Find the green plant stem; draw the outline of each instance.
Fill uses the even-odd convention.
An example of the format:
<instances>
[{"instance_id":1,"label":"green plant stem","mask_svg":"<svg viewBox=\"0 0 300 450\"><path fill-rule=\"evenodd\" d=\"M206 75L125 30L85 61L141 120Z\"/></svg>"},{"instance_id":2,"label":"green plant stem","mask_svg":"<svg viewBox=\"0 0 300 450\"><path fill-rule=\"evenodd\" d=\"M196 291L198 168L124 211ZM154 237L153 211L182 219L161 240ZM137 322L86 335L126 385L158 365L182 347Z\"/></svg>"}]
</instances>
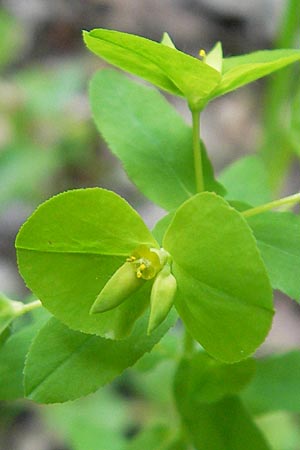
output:
<instances>
[{"instance_id":1,"label":"green plant stem","mask_svg":"<svg viewBox=\"0 0 300 450\"><path fill-rule=\"evenodd\" d=\"M291 94L291 81L292 75L295 71L295 67L288 67L270 78L266 91L265 108L265 122L267 130L265 131L272 134L281 117L280 108L282 104ZM295 47L299 29L299 24L300 4L299 0L288 0L282 19L278 36L274 44L274 48L280 49L291 48Z\"/></svg>"},{"instance_id":2,"label":"green plant stem","mask_svg":"<svg viewBox=\"0 0 300 450\"><path fill-rule=\"evenodd\" d=\"M188 357L192 355L194 351L195 346L195 342L193 338L190 334L187 329L185 329L184 336L184 356Z\"/></svg>"},{"instance_id":3,"label":"green plant stem","mask_svg":"<svg viewBox=\"0 0 300 450\"><path fill-rule=\"evenodd\" d=\"M193 135L193 148L194 166L197 192L202 192L204 189L203 175L202 166L202 160L200 140L200 110L191 110L192 115Z\"/></svg>"},{"instance_id":4,"label":"green plant stem","mask_svg":"<svg viewBox=\"0 0 300 450\"><path fill-rule=\"evenodd\" d=\"M21 304L21 302L20 302L15 302L19 304L20 303L20 307L17 315L20 316L29 312L33 310L42 306L42 304L40 300L36 300L32 302L27 304Z\"/></svg>"},{"instance_id":5,"label":"green plant stem","mask_svg":"<svg viewBox=\"0 0 300 450\"><path fill-rule=\"evenodd\" d=\"M298 91L298 70L294 67L290 66L270 77L266 87L264 103L264 130L260 149L260 153L268 169L268 173L267 178L271 189L275 196L280 192L293 160L293 146L288 138L291 128L289 111L295 95L295 91ZM299 24L300 4L299 0L287 0L282 19L278 36L274 44L274 48L280 49L293 48L298 47L297 43L299 31Z\"/></svg>"},{"instance_id":6,"label":"green plant stem","mask_svg":"<svg viewBox=\"0 0 300 450\"><path fill-rule=\"evenodd\" d=\"M260 206L249 209L241 213L246 217L249 217L257 215L270 210L275 209L281 206L286 205L293 205L299 202L300 202L300 193L298 193L290 196L261 205Z\"/></svg>"}]
</instances>

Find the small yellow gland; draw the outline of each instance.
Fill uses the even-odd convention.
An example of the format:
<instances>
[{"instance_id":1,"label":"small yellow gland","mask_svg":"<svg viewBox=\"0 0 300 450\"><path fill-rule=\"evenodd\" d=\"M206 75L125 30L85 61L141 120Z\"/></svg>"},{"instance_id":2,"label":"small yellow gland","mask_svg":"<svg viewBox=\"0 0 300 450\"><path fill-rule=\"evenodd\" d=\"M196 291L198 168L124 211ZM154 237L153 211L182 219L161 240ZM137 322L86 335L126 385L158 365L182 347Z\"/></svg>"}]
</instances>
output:
<instances>
[{"instance_id":1,"label":"small yellow gland","mask_svg":"<svg viewBox=\"0 0 300 450\"><path fill-rule=\"evenodd\" d=\"M137 278L147 280L154 278L161 269L169 256L167 252L162 249L158 249L150 248L145 245L140 245L126 261L133 263L132 264L135 269Z\"/></svg>"},{"instance_id":2,"label":"small yellow gland","mask_svg":"<svg viewBox=\"0 0 300 450\"><path fill-rule=\"evenodd\" d=\"M205 62L207 54L205 50L204 49L200 49L199 52L199 57L202 58L203 62Z\"/></svg>"}]
</instances>

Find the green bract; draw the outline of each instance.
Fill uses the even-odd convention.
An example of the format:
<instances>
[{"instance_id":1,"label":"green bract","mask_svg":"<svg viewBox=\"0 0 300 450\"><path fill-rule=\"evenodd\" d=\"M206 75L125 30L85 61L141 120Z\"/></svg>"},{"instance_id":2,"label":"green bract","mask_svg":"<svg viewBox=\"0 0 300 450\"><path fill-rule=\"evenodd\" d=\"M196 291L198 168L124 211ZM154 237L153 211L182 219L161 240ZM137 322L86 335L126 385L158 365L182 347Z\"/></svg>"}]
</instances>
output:
<instances>
[{"instance_id":1,"label":"green bract","mask_svg":"<svg viewBox=\"0 0 300 450\"><path fill-rule=\"evenodd\" d=\"M210 353L217 358L229 362L241 360L253 352L262 343L270 328L273 314L272 299L272 292L266 271L251 231L244 218L217 195L210 193L200 193L184 203L177 211L163 239L163 247L173 256L173 273L177 281L178 286L175 302L176 307L182 319L192 335Z\"/></svg>"},{"instance_id":2,"label":"green bract","mask_svg":"<svg viewBox=\"0 0 300 450\"><path fill-rule=\"evenodd\" d=\"M66 192L54 197L40 206L20 230L16 242L19 269L29 287L43 303L48 310L67 325L77 330L102 336L119 338L127 335L136 319L145 310L149 288L148 284L129 297L127 301L114 310L98 315L90 315L89 311L99 293L109 279L133 251L142 244L158 248L158 244L138 214L131 208L127 202L112 192L96 188Z\"/></svg>"},{"instance_id":3,"label":"green bract","mask_svg":"<svg viewBox=\"0 0 300 450\"><path fill-rule=\"evenodd\" d=\"M201 109L209 95L216 87L220 80L220 73L209 65L178 50L165 45L137 36L111 30L99 29L95 29L89 32L84 32L84 40L88 48L107 61L127 71L138 75L162 89L174 94L187 98L192 108Z\"/></svg>"},{"instance_id":4,"label":"green bract","mask_svg":"<svg viewBox=\"0 0 300 450\"><path fill-rule=\"evenodd\" d=\"M172 94L181 96L186 98L191 110L201 110L210 100L231 91L280 69L300 59L300 50L273 50L256 52L241 56L222 59L222 48L219 42L210 53L201 52L204 61L181 52L173 47L168 39L166 46L166 37L161 44L138 36L112 30L100 29L95 29L89 32L84 31L84 41L90 50L110 63L128 72L135 74Z\"/></svg>"},{"instance_id":5,"label":"green bract","mask_svg":"<svg viewBox=\"0 0 300 450\"><path fill-rule=\"evenodd\" d=\"M39 207L22 227L16 240L19 268L27 284L43 303L56 317L75 330L112 338L123 338L130 334L133 324L149 304L151 291L151 313L148 331L152 331L163 321L175 300L175 306L190 332L211 354L220 359L231 362L246 358L264 339L270 327L273 313L271 289L252 234L245 220L221 198L211 193L198 194L179 208L166 232L161 249L139 216L122 198L111 192L98 188L66 192L51 199Z\"/></svg>"}]
</instances>

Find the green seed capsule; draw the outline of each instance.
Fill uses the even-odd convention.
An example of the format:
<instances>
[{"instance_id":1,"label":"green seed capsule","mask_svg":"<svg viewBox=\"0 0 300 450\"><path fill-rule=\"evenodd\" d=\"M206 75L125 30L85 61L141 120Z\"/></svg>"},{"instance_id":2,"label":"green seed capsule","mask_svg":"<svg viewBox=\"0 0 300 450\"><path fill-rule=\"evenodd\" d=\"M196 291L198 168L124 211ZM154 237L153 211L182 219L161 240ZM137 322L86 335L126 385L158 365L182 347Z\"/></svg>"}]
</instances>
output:
<instances>
[{"instance_id":1,"label":"green seed capsule","mask_svg":"<svg viewBox=\"0 0 300 450\"><path fill-rule=\"evenodd\" d=\"M151 292L150 301L150 316L148 324L148 328L147 333L149 334L156 328L161 324L168 314L173 304L177 286L176 278L172 275L169 264L166 264L163 268L158 274L155 279L153 285Z\"/></svg>"},{"instance_id":2,"label":"green seed capsule","mask_svg":"<svg viewBox=\"0 0 300 450\"><path fill-rule=\"evenodd\" d=\"M100 292L90 310L91 314L104 312L115 308L123 302L132 294L142 286L145 282L142 278L138 278L135 268L131 262L126 262L118 269L108 281Z\"/></svg>"}]
</instances>

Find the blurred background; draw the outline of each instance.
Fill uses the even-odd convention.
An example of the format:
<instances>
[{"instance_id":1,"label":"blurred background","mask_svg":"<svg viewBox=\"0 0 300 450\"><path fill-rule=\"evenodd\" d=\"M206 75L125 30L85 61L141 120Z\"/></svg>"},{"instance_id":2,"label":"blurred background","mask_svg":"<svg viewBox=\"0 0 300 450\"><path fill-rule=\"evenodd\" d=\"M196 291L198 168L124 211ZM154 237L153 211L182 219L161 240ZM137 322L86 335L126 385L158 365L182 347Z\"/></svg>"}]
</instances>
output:
<instances>
[{"instance_id":1,"label":"blurred background","mask_svg":"<svg viewBox=\"0 0 300 450\"><path fill-rule=\"evenodd\" d=\"M159 41L164 31L168 32L179 49L195 56L201 47L209 50L217 40L222 41L225 57L261 49L299 46L300 14L296 1L282 0L253 0L246 2L233 0L1 0L0 9L0 290L13 298L21 299L28 294L17 273L14 246L14 238L20 226L37 205L54 194L72 188L98 186L112 189L127 199L142 215L150 227L165 213L144 198L129 181L120 164L108 151L92 121L87 97L88 81L93 73L105 65L83 47L81 30L100 27L135 33ZM114 386L82 401L60 406L38 407L28 402L0 403L0 450L124 450L124 438L135 435L141 423L168 411L171 392L163 388L162 378L171 378L173 367L169 360L156 366L153 372L146 371L152 364L149 359L136 370L120 378ZM209 106L202 119L203 137L217 172L236 159L259 151L269 166L269 174L262 173L255 186L249 178L249 186L259 190L269 189L274 194L299 192L300 119L299 68L295 66L219 99ZM299 311L292 302L286 299L278 304L279 311L270 337L266 349L295 348L300 342ZM300 440L293 418L278 416L274 423L286 425L274 445L274 450L297 450ZM174 354L177 345L176 336L172 336L164 343L162 354ZM180 100L172 99L179 111L190 121L185 105ZM231 180L235 167L222 173L222 178ZM161 405L159 413L153 405L156 400Z\"/></svg>"}]
</instances>

